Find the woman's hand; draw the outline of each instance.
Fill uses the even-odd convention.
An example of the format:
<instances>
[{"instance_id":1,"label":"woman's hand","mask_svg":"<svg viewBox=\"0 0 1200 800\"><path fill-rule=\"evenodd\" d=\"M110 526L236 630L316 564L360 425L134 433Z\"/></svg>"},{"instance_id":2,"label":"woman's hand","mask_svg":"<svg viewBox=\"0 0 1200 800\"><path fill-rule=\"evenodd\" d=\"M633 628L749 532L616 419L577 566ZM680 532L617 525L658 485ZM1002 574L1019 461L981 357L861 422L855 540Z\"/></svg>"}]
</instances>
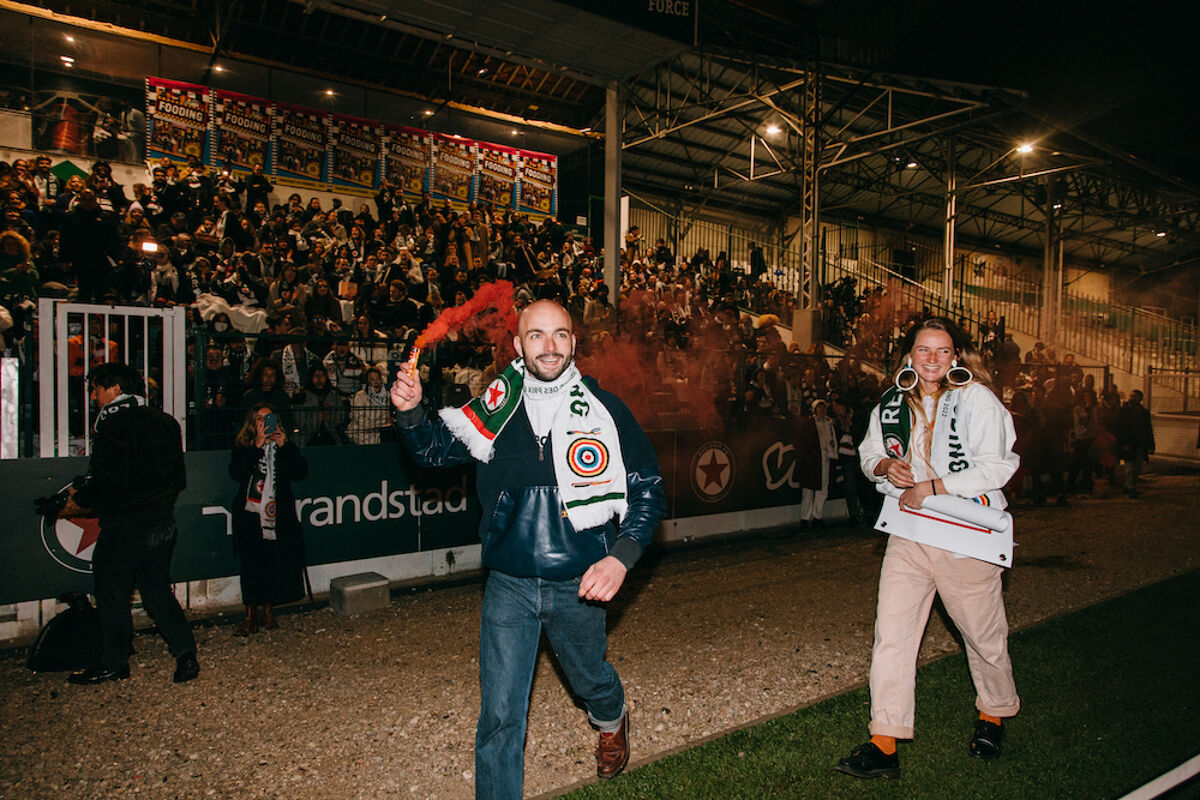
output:
<instances>
[{"instance_id":1,"label":"woman's hand","mask_svg":"<svg viewBox=\"0 0 1200 800\"><path fill-rule=\"evenodd\" d=\"M932 481L922 481L905 490L899 498L899 502L902 506L913 509L919 509L923 507L924 500L933 494Z\"/></svg>"},{"instance_id":2,"label":"woman's hand","mask_svg":"<svg viewBox=\"0 0 1200 800\"><path fill-rule=\"evenodd\" d=\"M894 486L904 489L914 486L914 479L911 465L902 460L894 458L886 458L877 466L875 471L877 475L884 475ZM884 471L880 472L880 467L884 467Z\"/></svg>"},{"instance_id":3,"label":"woman's hand","mask_svg":"<svg viewBox=\"0 0 1200 800\"><path fill-rule=\"evenodd\" d=\"M264 447L266 442L265 427L263 418L260 416L255 418L255 428L256 432L255 439L255 447L260 449Z\"/></svg>"}]
</instances>

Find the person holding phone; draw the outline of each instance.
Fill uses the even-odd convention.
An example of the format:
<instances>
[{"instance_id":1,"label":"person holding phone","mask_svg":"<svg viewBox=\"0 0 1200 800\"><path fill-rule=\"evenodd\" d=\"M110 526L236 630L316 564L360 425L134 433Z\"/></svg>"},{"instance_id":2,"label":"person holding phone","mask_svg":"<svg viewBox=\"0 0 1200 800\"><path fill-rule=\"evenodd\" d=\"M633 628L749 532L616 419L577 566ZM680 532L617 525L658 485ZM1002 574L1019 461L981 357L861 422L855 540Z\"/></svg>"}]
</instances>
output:
<instances>
[{"instance_id":1,"label":"person holding phone","mask_svg":"<svg viewBox=\"0 0 1200 800\"><path fill-rule=\"evenodd\" d=\"M273 612L275 606L300 599L304 593L305 552L302 527L296 514L292 482L307 477L308 463L295 443L287 437L275 407L268 403L256 403L248 411L235 440L229 470L231 477L240 484L231 505L233 542L241 563L241 592L247 614L234 635L247 637L259 629L260 624L267 629L278 628Z\"/></svg>"}]
</instances>

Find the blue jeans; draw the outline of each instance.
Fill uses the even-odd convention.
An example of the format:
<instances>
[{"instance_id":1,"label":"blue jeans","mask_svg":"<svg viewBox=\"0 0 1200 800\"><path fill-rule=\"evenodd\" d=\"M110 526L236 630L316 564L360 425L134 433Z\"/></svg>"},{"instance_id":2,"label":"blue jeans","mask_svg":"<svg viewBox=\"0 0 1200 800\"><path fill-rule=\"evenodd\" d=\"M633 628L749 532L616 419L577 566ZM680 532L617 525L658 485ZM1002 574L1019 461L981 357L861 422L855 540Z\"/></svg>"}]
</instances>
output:
<instances>
[{"instance_id":1,"label":"blue jeans","mask_svg":"<svg viewBox=\"0 0 1200 800\"><path fill-rule=\"evenodd\" d=\"M579 579L560 581L513 577L493 570L488 577L483 602L480 638L480 670L481 706L476 739L476 798L520 800L523 783L523 756L530 693L541 631L544 627L558 665L587 710L590 721L599 727L612 727L624 713L624 691L615 669L606 660L606 610L603 605L584 602L578 597Z\"/></svg>"}]
</instances>

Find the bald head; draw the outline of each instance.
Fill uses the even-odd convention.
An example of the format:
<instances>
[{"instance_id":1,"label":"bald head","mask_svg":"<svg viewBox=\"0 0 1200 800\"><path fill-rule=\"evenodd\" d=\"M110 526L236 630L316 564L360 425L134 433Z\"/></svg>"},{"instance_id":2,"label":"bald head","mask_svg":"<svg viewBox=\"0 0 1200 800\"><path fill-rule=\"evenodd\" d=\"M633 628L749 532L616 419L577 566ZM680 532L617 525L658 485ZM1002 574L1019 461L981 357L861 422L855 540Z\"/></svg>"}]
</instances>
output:
<instances>
[{"instance_id":1,"label":"bald head","mask_svg":"<svg viewBox=\"0 0 1200 800\"><path fill-rule=\"evenodd\" d=\"M536 378L545 381L553 381L563 374L572 361L576 343L571 316L562 306L551 300L539 300L525 307L519 315L517 335L514 339L514 347L519 355L525 358L527 371Z\"/></svg>"}]
</instances>

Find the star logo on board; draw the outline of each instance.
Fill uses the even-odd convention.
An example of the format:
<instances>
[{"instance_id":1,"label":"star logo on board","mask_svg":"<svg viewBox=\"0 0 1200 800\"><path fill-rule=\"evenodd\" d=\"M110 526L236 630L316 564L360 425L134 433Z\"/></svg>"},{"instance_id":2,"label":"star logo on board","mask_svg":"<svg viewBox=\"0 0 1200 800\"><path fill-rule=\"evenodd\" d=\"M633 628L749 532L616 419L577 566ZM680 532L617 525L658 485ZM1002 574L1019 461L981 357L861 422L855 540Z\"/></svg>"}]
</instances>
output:
<instances>
[{"instance_id":1,"label":"star logo on board","mask_svg":"<svg viewBox=\"0 0 1200 800\"><path fill-rule=\"evenodd\" d=\"M505 380L501 377L497 377L484 391L483 400L484 407L489 413L493 413L502 406L509 393L509 388Z\"/></svg>"},{"instance_id":2,"label":"star logo on board","mask_svg":"<svg viewBox=\"0 0 1200 800\"><path fill-rule=\"evenodd\" d=\"M99 521L94 518L75 518L52 521L42 518L40 522L41 526L41 540L48 554L62 566L72 571L87 574L92 573L92 555L100 532Z\"/></svg>"},{"instance_id":3,"label":"star logo on board","mask_svg":"<svg viewBox=\"0 0 1200 800\"><path fill-rule=\"evenodd\" d=\"M713 440L698 448L692 460L691 475L693 489L698 497L706 502L716 502L724 498L733 486L735 473L735 461L733 453L723 442Z\"/></svg>"}]
</instances>

